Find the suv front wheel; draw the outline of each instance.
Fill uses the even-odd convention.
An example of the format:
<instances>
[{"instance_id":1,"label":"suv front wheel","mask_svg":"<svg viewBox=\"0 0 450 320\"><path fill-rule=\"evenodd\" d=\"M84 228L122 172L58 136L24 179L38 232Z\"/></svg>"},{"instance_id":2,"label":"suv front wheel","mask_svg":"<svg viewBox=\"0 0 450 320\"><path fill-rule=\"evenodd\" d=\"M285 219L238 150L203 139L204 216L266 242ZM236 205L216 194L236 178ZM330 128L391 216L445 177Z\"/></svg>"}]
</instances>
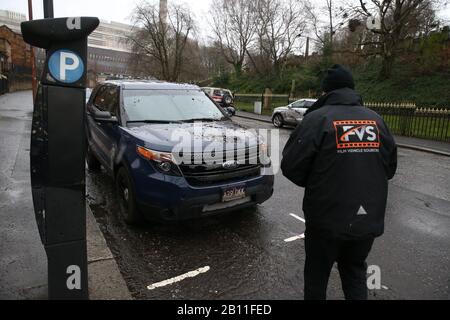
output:
<instances>
[{"instance_id":1,"label":"suv front wheel","mask_svg":"<svg viewBox=\"0 0 450 320\"><path fill-rule=\"evenodd\" d=\"M226 106L230 106L232 104L233 100L232 96L228 95L230 94L226 94L223 96L222 103Z\"/></svg>"},{"instance_id":2,"label":"suv front wheel","mask_svg":"<svg viewBox=\"0 0 450 320\"><path fill-rule=\"evenodd\" d=\"M284 126L284 122L283 118L280 114L276 114L276 116L275 114L272 120L274 126L278 128L282 128Z\"/></svg>"},{"instance_id":3,"label":"suv front wheel","mask_svg":"<svg viewBox=\"0 0 450 320\"><path fill-rule=\"evenodd\" d=\"M142 221L142 216L136 204L134 188L131 177L128 171L125 167L121 167L118 172L116 178L116 190L118 198L120 205L120 213L124 221L128 224L135 224Z\"/></svg>"}]
</instances>

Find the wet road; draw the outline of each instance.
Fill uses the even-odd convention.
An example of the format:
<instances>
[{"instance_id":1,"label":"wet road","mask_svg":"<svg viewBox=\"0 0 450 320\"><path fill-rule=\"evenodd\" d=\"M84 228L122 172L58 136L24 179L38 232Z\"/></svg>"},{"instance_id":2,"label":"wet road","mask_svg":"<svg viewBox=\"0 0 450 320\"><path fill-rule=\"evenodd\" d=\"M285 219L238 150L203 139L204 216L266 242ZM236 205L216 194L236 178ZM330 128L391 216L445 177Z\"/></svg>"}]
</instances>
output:
<instances>
[{"instance_id":1,"label":"wet road","mask_svg":"<svg viewBox=\"0 0 450 320\"><path fill-rule=\"evenodd\" d=\"M104 173L88 173L87 178L88 200L129 287L134 297L140 299L303 299L303 285L304 242L296 237L304 232L303 214L301 210L302 189L296 187L279 173L275 176L275 193L271 199L256 209L247 210L230 215L194 221L176 225L146 224L139 227L128 227L118 217L118 205L114 195L114 181ZM390 188L385 235L377 241L367 263L381 267L383 289L371 291L371 299L450 299L450 158L402 149L399 153L399 171ZM327 296L332 299L343 299L337 270L333 269ZM236 118L235 121L252 128L272 128L270 124ZM203 270L170 285L165 281L198 269ZM282 145L286 142L291 130L283 129L280 133ZM157 284L151 291L146 287Z\"/></svg>"}]
</instances>

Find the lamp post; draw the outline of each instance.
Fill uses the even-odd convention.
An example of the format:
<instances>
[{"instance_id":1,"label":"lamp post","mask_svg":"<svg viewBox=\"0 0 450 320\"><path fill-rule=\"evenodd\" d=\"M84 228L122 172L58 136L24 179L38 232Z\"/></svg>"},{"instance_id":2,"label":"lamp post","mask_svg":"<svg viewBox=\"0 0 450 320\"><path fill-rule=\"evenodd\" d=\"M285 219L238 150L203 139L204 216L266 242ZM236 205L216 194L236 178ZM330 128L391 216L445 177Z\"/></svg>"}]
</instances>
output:
<instances>
[{"instance_id":1,"label":"lamp post","mask_svg":"<svg viewBox=\"0 0 450 320\"><path fill-rule=\"evenodd\" d=\"M53 0L43 0L44 16L44 18L54 18L54 11L53 4Z\"/></svg>"},{"instance_id":2,"label":"lamp post","mask_svg":"<svg viewBox=\"0 0 450 320\"><path fill-rule=\"evenodd\" d=\"M306 38L305 58L306 59L308 59L310 46L310 42L313 41L318 43L322 43L319 40L311 38L310 36L304 36L300 34L299 34L295 37L299 38L301 37Z\"/></svg>"},{"instance_id":3,"label":"lamp post","mask_svg":"<svg viewBox=\"0 0 450 320\"><path fill-rule=\"evenodd\" d=\"M30 58L32 77L32 86L33 102L35 98L37 91L36 69L35 57L34 50L34 49L31 45L30 50ZM28 0L28 7L29 21L33 20L32 0Z\"/></svg>"}]
</instances>

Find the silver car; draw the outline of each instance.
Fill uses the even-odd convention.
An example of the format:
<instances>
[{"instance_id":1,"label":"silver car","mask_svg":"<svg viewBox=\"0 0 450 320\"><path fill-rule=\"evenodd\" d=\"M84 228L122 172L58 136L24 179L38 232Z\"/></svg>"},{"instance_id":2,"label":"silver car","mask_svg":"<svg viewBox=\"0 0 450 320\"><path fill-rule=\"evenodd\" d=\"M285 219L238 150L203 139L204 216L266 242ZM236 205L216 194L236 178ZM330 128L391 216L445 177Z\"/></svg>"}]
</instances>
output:
<instances>
[{"instance_id":1,"label":"silver car","mask_svg":"<svg viewBox=\"0 0 450 320\"><path fill-rule=\"evenodd\" d=\"M274 109L272 116L272 122L276 128L281 128L285 125L295 126L304 119L302 118L306 112L317 100L313 99L302 99L292 103L287 106Z\"/></svg>"}]
</instances>

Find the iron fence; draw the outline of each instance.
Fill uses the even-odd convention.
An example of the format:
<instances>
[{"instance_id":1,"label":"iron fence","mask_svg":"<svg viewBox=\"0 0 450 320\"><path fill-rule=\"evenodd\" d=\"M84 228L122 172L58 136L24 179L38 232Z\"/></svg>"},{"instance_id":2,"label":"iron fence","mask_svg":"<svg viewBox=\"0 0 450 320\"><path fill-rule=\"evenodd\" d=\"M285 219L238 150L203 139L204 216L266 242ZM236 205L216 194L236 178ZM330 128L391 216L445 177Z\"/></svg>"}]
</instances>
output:
<instances>
[{"instance_id":1,"label":"iron fence","mask_svg":"<svg viewBox=\"0 0 450 320\"><path fill-rule=\"evenodd\" d=\"M397 104L389 103L366 103L365 105L376 112L381 115L393 134L405 136L446 142L450 142L450 110L443 108L418 108L412 103Z\"/></svg>"},{"instance_id":2,"label":"iron fence","mask_svg":"<svg viewBox=\"0 0 450 320\"><path fill-rule=\"evenodd\" d=\"M413 137L438 141L450 142L450 109L442 108L418 108L415 104L410 102L392 103L366 102L365 106L373 110L382 116L393 134L410 137ZM293 98L288 95L270 94L235 94L235 102L238 109L244 111L253 112L253 106L254 102L259 101L263 102L263 114L269 115L275 107L284 106L301 98Z\"/></svg>"},{"instance_id":3,"label":"iron fence","mask_svg":"<svg viewBox=\"0 0 450 320\"><path fill-rule=\"evenodd\" d=\"M8 92L8 79L4 76L0 74L0 95L4 94Z\"/></svg>"}]
</instances>

